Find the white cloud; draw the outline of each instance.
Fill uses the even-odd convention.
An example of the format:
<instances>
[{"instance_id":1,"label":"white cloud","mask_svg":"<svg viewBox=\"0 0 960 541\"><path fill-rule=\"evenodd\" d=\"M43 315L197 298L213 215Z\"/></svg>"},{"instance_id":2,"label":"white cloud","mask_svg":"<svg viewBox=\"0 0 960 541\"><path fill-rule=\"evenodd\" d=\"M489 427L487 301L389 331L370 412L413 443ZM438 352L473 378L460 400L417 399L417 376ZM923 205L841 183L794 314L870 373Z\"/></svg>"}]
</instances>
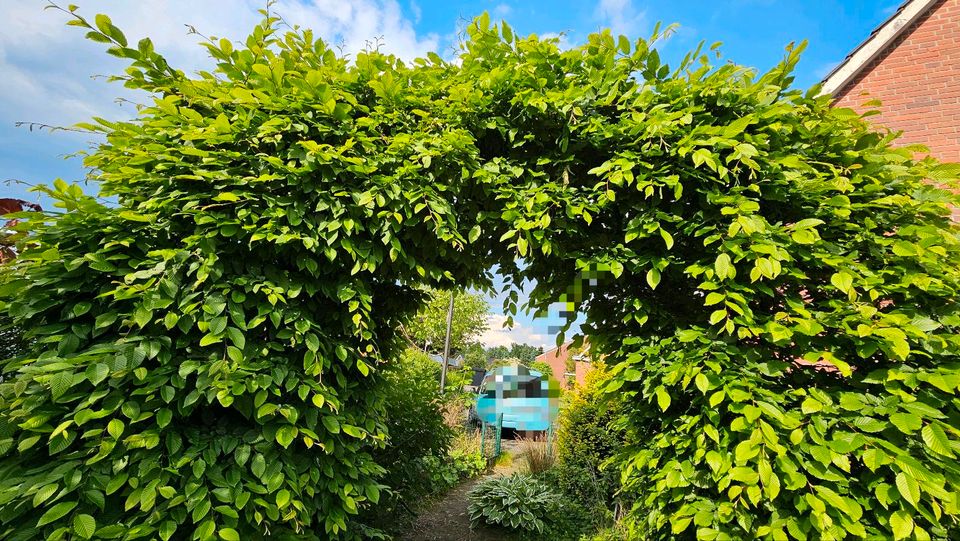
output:
<instances>
[{"instance_id":1,"label":"white cloud","mask_svg":"<svg viewBox=\"0 0 960 541\"><path fill-rule=\"evenodd\" d=\"M622 34L632 37L636 37L645 22L645 13L637 10L633 5L632 0L600 0L595 9L594 16L602 25L609 27L614 35Z\"/></svg>"},{"instance_id":2,"label":"white cloud","mask_svg":"<svg viewBox=\"0 0 960 541\"><path fill-rule=\"evenodd\" d=\"M485 347L508 346L514 343L528 344L535 346L543 346L547 348L554 346L555 336L539 332L527 325L515 322L512 328L504 328L503 326L506 321L506 316L498 314L488 316L488 330L478 339Z\"/></svg>"},{"instance_id":3,"label":"white cloud","mask_svg":"<svg viewBox=\"0 0 960 541\"><path fill-rule=\"evenodd\" d=\"M414 17L414 22L419 23L422 18L422 10L417 1L415 0L410 0L410 8L412 13Z\"/></svg>"},{"instance_id":4,"label":"white cloud","mask_svg":"<svg viewBox=\"0 0 960 541\"><path fill-rule=\"evenodd\" d=\"M565 51L571 49L574 45L570 40L567 33L563 32L558 33L556 32L547 32L540 35L541 39L545 40L550 39L558 39L557 45L560 50Z\"/></svg>"},{"instance_id":5,"label":"white cloud","mask_svg":"<svg viewBox=\"0 0 960 541\"><path fill-rule=\"evenodd\" d=\"M509 4L501 3L496 6L493 11L494 15L501 17L508 15L512 12L512 8Z\"/></svg>"},{"instance_id":6,"label":"white cloud","mask_svg":"<svg viewBox=\"0 0 960 541\"><path fill-rule=\"evenodd\" d=\"M145 101L119 84L109 84L102 79L90 79L94 75L122 74L126 63L105 54L103 45L86 41L80 28L64 26L69 16L57 10L44 10L46 0L0 0L0 13L4 13L7 24L0 37L0 122L5 128L20 120L66 125L88 120L93 115L111 118L131 118L135 113L129 105L122 107L113 102L116 96ZM148 35L158 51L176 67L189 72L213 67L205 50L197 44L203 38L188 34L187 23L205 35L242 40L261 19L257 11L266 4L261 0L155 0L148 2L105 0L94 6L82 5L80 13L90 21L97 12L107 13L133 44ZM377 38L382 38L382 50L409 60L439 48L440 38L434 34L420 36L396 0L281 0L272 8L289 24L311 29L330 44L341 44L345 53L355 53Z\"/></svg>"}]
</instances>

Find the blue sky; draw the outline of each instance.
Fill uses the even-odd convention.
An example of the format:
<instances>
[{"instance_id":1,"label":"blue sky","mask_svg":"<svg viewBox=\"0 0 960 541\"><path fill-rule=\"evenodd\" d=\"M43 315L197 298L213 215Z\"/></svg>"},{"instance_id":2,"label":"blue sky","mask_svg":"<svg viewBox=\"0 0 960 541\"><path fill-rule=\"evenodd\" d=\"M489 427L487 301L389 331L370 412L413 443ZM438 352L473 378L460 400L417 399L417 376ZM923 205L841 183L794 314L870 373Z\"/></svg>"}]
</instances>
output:
<instances>
[{"instance_id":1,"label":"blue sky","mask_svg":"<svg viewBox=\"0 0 960 541\"><path fill-rule=\"evenodd\" d=\"M357 51L371 38L382 37L386 49L408 59L435 51L448 58L454 54L458 29L475 15L487 10L493 19L505 19L520 34L560 35L565 46L581 44L589 33L605 27L632 37L648 36L656 22L679 23L679 29L660 49L665 61L675 61L702 40L709 44L721 40L725 58L765 70L782 58L785 44L806 39L810 44L798 70L796 84L804 88L818 81L897 8L900 0L591 0L582 1L536 0L279 0L275 8L288 22L310 28L329 41L341 43L345 51ZM122 72L123 63L104 54L101 45L85 41L79 29L64 26L66 15L53 10L42 10L47 0L0 0L0 10L7 22L0 36L0 196L39 201L24 185L4 182L12 178L29 184L50 183L56 178L81 183L85 174L79 159L66 157L91 145L88 136L67 132L29 131L14 124L22 120L66 127L95 115L116 120L134 116L131 104L114 101L118 97L136 101L145 99L97 76ZM173 64L188 71L209 67L195 36L188 35L184 24L190 24L206 35L239 39L256 23L263 0L66 0L78 4L83 15L106 12L131 40L149 35ZM483 338L490 346L514 341L550 345L554 339L547 334L547 322L520 316L513 330L496 330L503 318L495 316L490 322L494 328ZM498 302L490 303L495 312L501 308Z\"/></svg>"}]
</instances>

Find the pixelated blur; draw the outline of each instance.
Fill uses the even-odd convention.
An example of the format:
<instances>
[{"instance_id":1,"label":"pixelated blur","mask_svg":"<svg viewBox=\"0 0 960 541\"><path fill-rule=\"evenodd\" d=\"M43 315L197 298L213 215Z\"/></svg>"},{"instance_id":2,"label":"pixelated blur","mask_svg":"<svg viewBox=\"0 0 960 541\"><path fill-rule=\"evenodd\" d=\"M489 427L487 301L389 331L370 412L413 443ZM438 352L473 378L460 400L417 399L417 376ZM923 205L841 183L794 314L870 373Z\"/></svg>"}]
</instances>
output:
<instances>
[{"instance_id":1,"label":"pixelated blur","mask_svg":"<svg viewBox=\"0 0 960 541\"><path fill-rule=\"evenodd\" d=\"M555 309L559 306L559 316L565 323L558 325L548 325L548 334L556 334L564 331L567 325L577 317L578 309L585 299L591 288L596 287L602 278L612 274L611 264L590 264L581 269L565 293L561 294L558 300L551 303L549 307L535 312L535 318L548 318L550 310Z\"/></svg>"},{"instance_id":2,"label":"pixelated blur","mask_svg":"<svg viewBox=\"0 0 960 541\"><path fill-rule=\"evenodd\" d=\"M557 381L521 365L510 365L497 368L487 373L481 386L476 408L478 415L483 422L493 424L498 423L498 416L502 414L502 427L523 430L539 431L548 430L556 419L559 407L560 386Z\"/></svg>"}]
</instances>

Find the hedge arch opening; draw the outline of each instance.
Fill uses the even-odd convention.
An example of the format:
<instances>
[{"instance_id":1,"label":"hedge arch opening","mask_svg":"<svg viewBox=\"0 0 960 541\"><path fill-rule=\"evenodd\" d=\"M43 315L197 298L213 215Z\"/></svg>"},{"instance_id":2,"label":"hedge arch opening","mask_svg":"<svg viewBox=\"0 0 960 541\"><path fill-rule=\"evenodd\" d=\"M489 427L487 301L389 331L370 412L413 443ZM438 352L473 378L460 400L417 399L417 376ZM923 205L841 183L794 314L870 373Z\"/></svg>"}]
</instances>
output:
<instances>
[{"instance_id":1,"label":"hedge arch opening","mask_svg":"<svg viewBox=\"0 0 960 541\"><path fill-rule=\"evenodd\" d=\"M0 396L0 536L6 539L158 537L162 539L358 538L357 510L378 502L380 469L369 451L386 440L377 370L397 349L396 328L421 302L420 287L484 286L497 265L511 283L536 280L528 307L542 312L558 301L587 315L584 331L611 368L605 392L626 405L632 444L616 460L635 505L629 517L638 538L785 539L865 537L943 539L958 535L958 308L960 251L950 213L958 168L894 147L895 135L878 131L851 110L830 108L830 98L792 88L791 74L803 47L790 47L782 63L764 74L730 63L717 66L699 48L674 67L661 63L655 41L598 33L569 51L480 17L472 23L456 63L433 54L409 64L372 49L346 60L308 30L282 33L270 12L244 43L205 41L216 70L191 76L170 66L146 38L134 46L105 15L89 21L69 8L74 23L131 65L118 80L155 98L133 121L84 124L105 139L85 160L104 194L119 201L109 208L62 181L44 191L66 212L29 215L21 256L2 273L2 306L33 340L27 354L4 361Z\"/></svg>"}]
</instances>

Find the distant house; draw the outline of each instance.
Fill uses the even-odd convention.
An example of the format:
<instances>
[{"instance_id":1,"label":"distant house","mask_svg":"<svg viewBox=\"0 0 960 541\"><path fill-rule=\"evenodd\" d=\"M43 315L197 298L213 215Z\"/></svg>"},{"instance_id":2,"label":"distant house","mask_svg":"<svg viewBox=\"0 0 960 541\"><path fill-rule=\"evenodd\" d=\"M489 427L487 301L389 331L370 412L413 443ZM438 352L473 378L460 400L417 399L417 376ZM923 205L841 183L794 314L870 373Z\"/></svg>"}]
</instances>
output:
<instances>
[{"instance_id":1,"label":"distant house","mask_svg":"<svg viewBox=\"0 0 960 541\"><path fill-rule=\"evenodd\" d=\"M559 347L553 348L537 356L535 361L541 361L550 365L554 376L559 381L562 388L567 389L572 388L571 381L577 384L582 384L591 367L588 358L578 351L585 351L589 343L585 340L583 346L577 350L571 350L572 341L565 343Z\"/></svg>"},{"instance_id":2,"label":"distant house","mask_svg":"<svg viewBox=\"0 0 960 541\"><path fill-rule=\"evenodd\" d=\"M881 114L869 118L872 123L903 132L900 144L920 143L929 147L931 155L942 161L960 162L960 0L910 0L905 2L823 80L823 91L834 96L836 106L849 107L859 111L876 108L863 105L870 100L880 100Z\"/></svg>"}]
</instances>

